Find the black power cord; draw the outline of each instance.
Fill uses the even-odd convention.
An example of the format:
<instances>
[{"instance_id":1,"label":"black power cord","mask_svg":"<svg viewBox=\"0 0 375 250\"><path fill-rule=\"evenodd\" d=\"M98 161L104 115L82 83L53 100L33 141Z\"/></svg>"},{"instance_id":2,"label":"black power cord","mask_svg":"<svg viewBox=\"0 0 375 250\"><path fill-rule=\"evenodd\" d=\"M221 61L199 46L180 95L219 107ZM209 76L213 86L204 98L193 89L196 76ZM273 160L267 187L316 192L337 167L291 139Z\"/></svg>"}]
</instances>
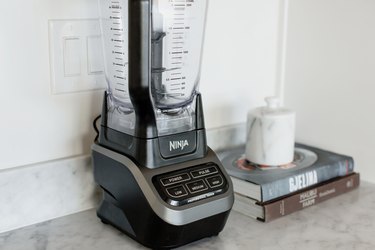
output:
<instances>
[{"instance_id":1,"label":"black power cord","mask_svg":"<svg viewBox=\"0 0 375 250\"><path fill-rule=\"evenodd\" d=\"M94 142L98 142L97 141L99 137L99 131L97 127L97 122L101 117L101 115L100 115L96 117L93 122L93 127L96 133L96 138L95 136Z\"/></svg>"}]
</instances>

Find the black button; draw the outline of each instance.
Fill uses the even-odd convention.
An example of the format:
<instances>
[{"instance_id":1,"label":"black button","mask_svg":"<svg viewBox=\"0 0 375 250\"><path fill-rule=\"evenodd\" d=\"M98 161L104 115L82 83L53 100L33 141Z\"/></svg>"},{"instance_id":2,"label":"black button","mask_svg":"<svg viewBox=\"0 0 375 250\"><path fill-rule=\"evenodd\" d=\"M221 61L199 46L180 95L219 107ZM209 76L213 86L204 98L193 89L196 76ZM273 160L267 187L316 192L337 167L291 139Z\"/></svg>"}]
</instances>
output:
<instances>
[{"instance_id":1,"label":"black button","mask_svg":"<svg viewBox=\"0 0 375 250\"><path fill-rule=\"evenodd\" d=\"M206 179L207 182L211 188L219 187L220 186L223 184L223 180L222 176L218 175L215 176L207 178Z\"/></svg>"},{"instance_id":2,"label":"black button","mask_svg":"<svg viewBox=\"0 0 375 250\"><path fill-rule=\"evenodd\" d=\"M195 193L203 191L208 189L206 185L203 180L196 180L198 181L191 182L186 184L186 185L191 193Z\"/></svg>"},{"instance_id":3,"label":"black button","mask_svg":"<svg viewBox=\"0 0 375 250\"><path fill-rule=\"evenodd\" d=\"M181 185L181 186L172 187L167 189L168 194L173 197L175 198L179 198L187 195L188 194L185 188Z\"/></svg>"},{"instance_id":4,"label":"black button","mask_svg":"<svg viewBox=\"0 0 375 250\"><path fill-rule=\"evenodd\" d=\"M216 167L214 166L210 166L212 167L208 167L204 168L194 171L191 172L191 175L194 177L192 178L197 178L213 174L218 173L218 171Z\"/></svg>"},{"instance_id":5,"label":"black button","mask_svg":"<svg viewBox=\"0 0 375 250\"><path fill-rule=\"evenodd\" d=\"M168 177L163 178L160 180L163 186L168 186L182 182L187 181L191 179L189 175L187 173L183 173L183 174L176 175Z\"/></svg>"}]
</instances>

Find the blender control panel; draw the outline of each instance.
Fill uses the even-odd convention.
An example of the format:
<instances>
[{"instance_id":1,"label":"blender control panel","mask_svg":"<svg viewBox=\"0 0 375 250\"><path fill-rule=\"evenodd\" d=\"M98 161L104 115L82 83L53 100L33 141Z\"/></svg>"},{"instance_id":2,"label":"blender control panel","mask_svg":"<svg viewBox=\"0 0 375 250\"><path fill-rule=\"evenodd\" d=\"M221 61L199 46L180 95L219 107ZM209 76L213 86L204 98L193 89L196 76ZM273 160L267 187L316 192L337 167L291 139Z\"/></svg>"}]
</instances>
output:
<instances>
[{"instance_id":1,"label":"blender control panel","mask_svg":"<svg viewBox=\"0 0 375 250\"><path fill-rule=\"evenodd\" d=\"M155 186L162 199L171 205L176 206L180 206L201 200L221 194L227 191L228 187L228 184L219 167L213 163L209 163L207 164L201 165L177 171L156 176L153 180Z\"/></svg>"}]
</instances>

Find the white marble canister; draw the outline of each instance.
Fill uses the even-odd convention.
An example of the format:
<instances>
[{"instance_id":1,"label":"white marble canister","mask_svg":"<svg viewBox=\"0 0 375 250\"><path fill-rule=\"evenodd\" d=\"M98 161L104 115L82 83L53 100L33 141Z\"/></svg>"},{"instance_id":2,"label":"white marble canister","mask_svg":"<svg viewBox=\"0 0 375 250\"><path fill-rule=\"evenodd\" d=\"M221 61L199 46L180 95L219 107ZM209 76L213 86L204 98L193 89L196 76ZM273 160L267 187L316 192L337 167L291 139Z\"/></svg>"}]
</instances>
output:
<instances>
[{"instance_id":1,"label":"white marble canister","mask_svg":"<svg viewBox=\"0 0 375 250\"><path fill-rule=\"evenodd\" d=\"M247 133L246 152L245 152L247 160L257 164L264 165L274 166L287 164L293 161L294 154L295 132L295 112L281 107L277 97L266 97L267 106L257 108L253 110L249 111L247 119Z\"/></svg>"}]
</instances>

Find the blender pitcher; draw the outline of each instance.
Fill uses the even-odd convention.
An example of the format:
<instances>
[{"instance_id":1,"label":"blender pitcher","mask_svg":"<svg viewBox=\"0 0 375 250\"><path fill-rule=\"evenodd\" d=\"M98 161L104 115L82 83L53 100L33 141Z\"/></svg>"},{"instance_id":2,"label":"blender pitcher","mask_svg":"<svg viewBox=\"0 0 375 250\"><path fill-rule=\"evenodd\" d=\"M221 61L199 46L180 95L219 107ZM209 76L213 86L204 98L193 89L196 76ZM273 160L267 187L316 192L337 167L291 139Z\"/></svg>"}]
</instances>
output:
<instances>
[{"instance_id":1,"label":"blender pitcher","mask_svg":"<svg viewBox=\"0 0 375 250\"><path fill-rule=\"evenodd\" d=\"M149 92L152 98L157 130L160 136L189 131L195 129L195 118L196 98L200 74L201 59L207 2L202 0L151 0L151 4L150 57L150 70ZM133 39L129 33L128 29L131 16L128 12L128 7L132 0L99 0L100 5L101 21L105 61L105 71L108 87L107 92L108 126L117 130L134 136L135 120L134 109L129 87L129 61L129 39Z\"/></svg>"},{"instance_id":2,"label":"blender pitcher","mask_svg":"<svg viewBox=\"0 0 375 250\"><path fill-rule=\"evenodd\" d=\"M116 130L132 135L134 131L134 120L135 120L133 107L129 95L128 66L128 4L129 0L119 0L115 1L111 0L99 0L100 20L102 35L103 47L105 64L105 75L107 83L107 118L108 126Z\"/></svg>"},{"instance_id":3,"label":"blender pitcher","mask_svg":"<svg viewBox=\"0 0 375 250\"><path fill-rule=\"evenodd\" d=\"M200 75L201 57L207 1L154 0L152 6L152 94L157 110L157 125L159 135L166 135L191 130L195 128L195 98L197 91Z\"/></svg>"}]
</instances>

